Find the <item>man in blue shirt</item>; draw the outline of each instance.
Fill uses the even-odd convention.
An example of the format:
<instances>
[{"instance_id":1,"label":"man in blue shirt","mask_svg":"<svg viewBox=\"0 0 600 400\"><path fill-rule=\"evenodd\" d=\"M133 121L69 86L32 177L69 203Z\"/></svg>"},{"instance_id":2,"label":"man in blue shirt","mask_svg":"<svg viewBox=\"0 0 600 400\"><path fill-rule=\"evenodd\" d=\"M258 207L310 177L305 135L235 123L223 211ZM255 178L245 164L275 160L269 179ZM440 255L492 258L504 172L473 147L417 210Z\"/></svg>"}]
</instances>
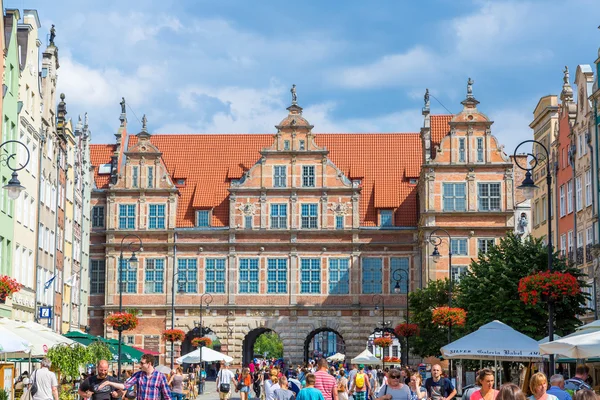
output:
<instances>
[{"instance_id":1,"label":"man in blue shirt","mask_svg":"<svg viewBox=\"0 0 600 400\"><path fill-rule=\"evenodd\" d=\"M556 374L550 377L550 383L551 387L546 392L555 396L560 400L572 400L570 394L564 390L565 383L563 375Z\"/></svg>"}]
</instances>

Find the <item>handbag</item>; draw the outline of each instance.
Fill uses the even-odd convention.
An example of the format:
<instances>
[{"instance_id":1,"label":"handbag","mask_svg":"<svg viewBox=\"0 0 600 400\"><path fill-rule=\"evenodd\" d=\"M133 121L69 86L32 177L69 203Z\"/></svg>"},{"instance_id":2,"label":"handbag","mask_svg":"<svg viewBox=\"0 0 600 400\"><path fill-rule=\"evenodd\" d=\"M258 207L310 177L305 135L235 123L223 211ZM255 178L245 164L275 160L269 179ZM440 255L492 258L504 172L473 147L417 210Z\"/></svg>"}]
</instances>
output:
<instances>
[{"instance_id":1,"label":"handbag","mask_svg":"<svg viewBox=\"0 0 600 400\"><path fill-rule=\"evenodd\" d=\"M219 391L222 393L229 393L230 391L230 384L228 383L221 383L219 387Z\"/></svg>"},{"instance_id":2,"label":"handbag","mask_svg":"<svg viewBox=\"0 0 600 400\"><path fill-rule=\"evenodd\" d=\"M36 380L37 376L37 372L36 370L33 374L33 382L28 392L32 397L37 393L38 389L37 383Z\"/></svg>"}]
</instances>

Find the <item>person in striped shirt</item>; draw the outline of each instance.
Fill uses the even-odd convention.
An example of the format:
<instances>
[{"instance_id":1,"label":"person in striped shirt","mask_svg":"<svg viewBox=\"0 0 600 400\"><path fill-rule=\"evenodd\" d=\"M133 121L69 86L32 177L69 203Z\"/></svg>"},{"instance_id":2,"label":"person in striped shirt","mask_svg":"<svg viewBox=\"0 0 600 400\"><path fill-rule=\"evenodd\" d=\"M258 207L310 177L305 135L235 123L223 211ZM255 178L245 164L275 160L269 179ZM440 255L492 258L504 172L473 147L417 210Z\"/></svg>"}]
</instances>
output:
<instances>
[{"instance_id":1,"label":"person in striped shirt","mask_svg":"<svg viewBox=\"0 0 600 400\"><path fill-rule=\"evenodd\" d=\"M336 378L329 373L329 368L327 360L325 358L321 358L318 362L317 366L318 370L314 373L315 377L315 388L321 391L325 400L338 400L337 386L337 382Z\"/></svg>"}]
</instances>

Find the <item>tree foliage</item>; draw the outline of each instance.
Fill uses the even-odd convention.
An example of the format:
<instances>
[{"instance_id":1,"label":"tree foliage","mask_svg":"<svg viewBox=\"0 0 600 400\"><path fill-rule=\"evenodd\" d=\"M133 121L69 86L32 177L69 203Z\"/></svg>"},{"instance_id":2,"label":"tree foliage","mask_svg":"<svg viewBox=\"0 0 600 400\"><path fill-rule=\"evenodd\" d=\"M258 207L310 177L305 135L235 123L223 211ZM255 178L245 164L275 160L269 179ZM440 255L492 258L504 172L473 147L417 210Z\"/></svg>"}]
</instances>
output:
<instances>
[{"instance_id":1,"label":"tree foliage","mask_svg":"<svg viewBox=\"0 0 600 400\"><path fill-rule=\"evenodd\" d=\"M48 350L47 356L52 363L52 367L59 372L59 378L64 378L68 381L72 381L78 378L80 374L80 368L91 362L91 355L87 348L79 344L68 345L64 344L58 344Z\"/></svg>"},{"instance_id":2,"label":"tree foliage","mask_svg":"<svg viewBox=\"0 0 600 400\"><path fill-rule=\"evenodd\" d=\"M106 360L110 363L113 357L111 352L107 344L103 342L99 341L95 341L94 343L90 344L87 348L89 355L89 359L88 363L93 364L97 364L101 360Z\"/></svg>"},{"instance_id":3,"label":"tree foliage","mask_svg":"<svg viewBox=\"0 0 600 400\"><path fill-rule=\"evenodd\" d=\"M266 353L266 358L281 358L283 355L283 344L281 340L277 334L273 332L266 332L257 337L256 341L254 345L254 354L259 354L263 355Z\"/></svg>"},{"instance_id":4,"label":"tree foliage","mask_svg":"<svg viewBox=\"0 0 600 400\"><path fill-rule=\"evenodd\" d=\"M498 320L531 337L539 340L547 335L548 312L546 303L539 303L533 306L524 304L519 298L518 289L519 280L524 277L548 269L547 248L540 239L529 237L523 241L513 233L509 233L498 245L493 247L485 254L480 255L478 261L473 261L468 272L461 277L458 304L468 311L467 322L467 330L470 332L491 321ZM555 303L555 333L562 336L572 332L581 323L577 317L588 311L585 307L587 295L582 292L576 296L563 298ZM553 271L568 272L576 277L581 287L587 287L582 272L567 262L558 252L553 257Z\"/></svg>"},{"instance_id":5,"label":"tree foliage","mask_svg":"<svg viewBox=\"0 0 600 400\"><path fill-rule=\"evenodd\" d=\"M448 332L448 328L439 326L433 323L432 311L435 307L448 305L448 299L449 283L448 279L430 281L427 287L418 290L409 294L410 316L411 322L419 325L419 335L410 339L410 349L411 353L417 354L422 357L439 356L441 347L447 344ZM461 337L464 333L464 328L456 326L451 328L453 339ZM453 296L458 289L457 285L453 285ZM468 321L469 315L466 316Z\"/></svg>"}]
</instances>

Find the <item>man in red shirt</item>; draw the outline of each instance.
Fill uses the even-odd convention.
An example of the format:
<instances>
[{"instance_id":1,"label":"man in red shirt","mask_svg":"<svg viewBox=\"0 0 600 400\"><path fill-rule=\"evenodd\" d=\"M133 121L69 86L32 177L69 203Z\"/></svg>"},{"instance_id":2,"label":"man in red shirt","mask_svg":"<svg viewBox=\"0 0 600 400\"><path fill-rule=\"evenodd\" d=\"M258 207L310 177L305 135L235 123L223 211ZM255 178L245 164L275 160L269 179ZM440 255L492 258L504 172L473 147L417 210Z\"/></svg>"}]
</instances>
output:
<instances>
[{"instance_id":1,"label":"man in red shirt","mask_svg":"<svg viewBox=\"0 0 600 400\"><path fill-rule=\"evenodd\" d=\"M322 394L325 400L338 400L337 386L337 382L335 377L329 374L328 369L328 363L325 358L321 358L317 364L318 370L314 373L315 377L315 383L314 387L319 390Z\"/></svg>"}]
</instances>

